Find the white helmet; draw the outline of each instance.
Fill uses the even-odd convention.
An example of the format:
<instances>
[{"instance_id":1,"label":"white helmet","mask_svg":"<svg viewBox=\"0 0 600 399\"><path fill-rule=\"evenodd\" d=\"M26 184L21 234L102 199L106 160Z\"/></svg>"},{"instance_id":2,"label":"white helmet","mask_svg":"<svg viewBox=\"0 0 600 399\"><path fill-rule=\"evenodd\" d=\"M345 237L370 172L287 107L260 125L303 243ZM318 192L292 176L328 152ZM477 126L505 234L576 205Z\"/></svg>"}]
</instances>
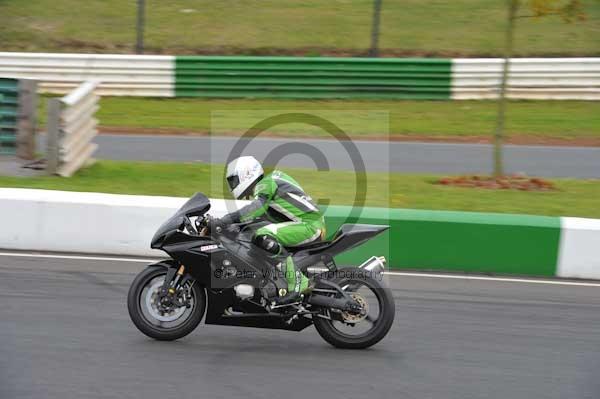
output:
<instances>
[{"instance_id":1,"label":"white helmet","mask_svg":"<svg viewBox=\"0 0 600 399\"><path fill-rule=\"evenodd\" d=\"M227 167L226 177L230 190L235 198L238 199L250 194L247 192L251 186L259 180L265 174L261 165L253 156L242 156L230 162Z\"/></svg>"}]
</instances>

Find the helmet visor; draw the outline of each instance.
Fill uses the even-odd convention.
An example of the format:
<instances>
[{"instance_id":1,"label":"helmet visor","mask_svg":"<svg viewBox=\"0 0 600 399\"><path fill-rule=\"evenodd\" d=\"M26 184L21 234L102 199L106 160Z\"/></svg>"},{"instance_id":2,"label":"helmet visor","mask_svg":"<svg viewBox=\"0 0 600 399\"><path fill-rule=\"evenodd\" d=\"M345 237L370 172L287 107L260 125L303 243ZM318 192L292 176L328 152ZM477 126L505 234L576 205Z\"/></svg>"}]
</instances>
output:
<instances>
[{"instance_id":1,"label":"helmet visor","mask_svg":"<svg viewBox=\"0 0 600 399\"><path fill-rule=\"evenodd\" d=\"M235 175L233 176L231 176L227 177L227 180L230 190L234 190L239 184L239 176Z\"/></svg>"}]
</instances>

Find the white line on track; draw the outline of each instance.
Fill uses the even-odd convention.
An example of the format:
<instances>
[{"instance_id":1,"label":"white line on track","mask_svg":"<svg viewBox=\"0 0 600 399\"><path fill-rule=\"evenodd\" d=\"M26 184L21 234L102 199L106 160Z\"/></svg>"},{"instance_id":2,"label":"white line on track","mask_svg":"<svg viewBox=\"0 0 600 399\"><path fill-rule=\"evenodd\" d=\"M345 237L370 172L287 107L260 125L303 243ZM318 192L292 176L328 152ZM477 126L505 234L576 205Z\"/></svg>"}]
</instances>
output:
<instances>
[{"instance_id":1,"label":"white line on track","mask_svg":"<svg viewBox=\"0 0 600 399\"><path fill-rule=\"evenodd\" d=\"M596 287L600 287L600 283L582 282L559 280L531 279L504 277L491 277L483 276L461 275L443 274L427 273L397 272L386 272L386 275L410 277L425 277L434 278L453 279L474 280L478 280L500 282L523 283L559 285L577 286Z\"/></svg>"},{"instance_id":2,"label":"white line on track","mask_svg":"<svg viewBox=\"0 0 600 399\"><path fill-rule=\"evenodd\" d=\"M470 275L459 275L431 273L403 272L386 272L387 276L410 277L432 278L451 279L472 280L517 283L543 284L554 285L578 286L593 287L600 287L600 283L556 280L533 279L502 277L474 276ZM88 260L97 261L132 262L137 263L149 263L158 261L160 258L109 257L76 255L47 254L43 253L8 252L0 252L0 256L13 257L47 258L52 259Z\"/></svg>"},{"instance_id":3,"label":"white line on track","mask_svg":"<svg viewBox=\"0 0 600 399\"><path fill-rule=\"evenodd\" d=\"M128 262L142 263L153 262L160 260L160 258L130 258L108 257L95 256L73 255L47 254L42 253L4 252L0 252L0 256L21 257L45 258L54 259L63 259L82 260L105 261Z\"/></svg>"}]
</instances>

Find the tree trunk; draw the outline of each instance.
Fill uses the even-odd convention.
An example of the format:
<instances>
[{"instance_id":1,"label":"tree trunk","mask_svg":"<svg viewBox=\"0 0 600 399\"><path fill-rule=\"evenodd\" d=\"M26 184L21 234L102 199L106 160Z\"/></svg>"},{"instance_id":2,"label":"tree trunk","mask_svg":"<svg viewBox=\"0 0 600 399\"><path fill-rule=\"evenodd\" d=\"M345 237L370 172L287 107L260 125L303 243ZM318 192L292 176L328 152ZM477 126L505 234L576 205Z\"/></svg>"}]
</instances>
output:
<instances>
[{"instance_id":1,"label":"tree trunk","mask_svg":"<svg viewBox=\"0 0 600 399\"><path fill-rule=\"evenodd\" d=\"M507 0L508 4L508 18L505 35L505 46L504 59L500 87L498 102L498 109L497 120L494 135L494 176L499 177L504 174L503 165L502 147L504 138L505 118L507 100L506 95L509 75L510 59L512 57L514 37L515 21L519 5L519 0Z\"/></svg>"}]
</instances>

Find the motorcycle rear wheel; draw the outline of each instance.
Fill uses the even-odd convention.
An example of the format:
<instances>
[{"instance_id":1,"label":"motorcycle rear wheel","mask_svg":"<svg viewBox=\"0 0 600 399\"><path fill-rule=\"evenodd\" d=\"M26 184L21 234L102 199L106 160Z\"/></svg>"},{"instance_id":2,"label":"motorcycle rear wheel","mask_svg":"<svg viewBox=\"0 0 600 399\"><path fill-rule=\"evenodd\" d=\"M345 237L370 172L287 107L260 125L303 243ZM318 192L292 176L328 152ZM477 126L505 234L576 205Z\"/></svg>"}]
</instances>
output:
<instances>
[{"instance_id":1,"label":"motorcycle rear wheel","mask_svg":"<svg viewBox=\"0 0 600 399\"><path fill-rule=\"evenodd\" d=\"M358 327L362 323L370 323L372 327L368 331L354 335L346 333L336 326L344 323L331 319L331 309L322 309L321 317L313 316L315 328L323 339L335 347L347 349L364 349L376 344L386 336L392 326L395 315L395 305L391 290L383 285L379 280L359 272L354 268L339 269L339 273L342 277L332 280L343 288L348 287L360 291L361 287L365 287L367 292L369 291L378 304L378 312L375 320L370 320L368 313L363 319L357 318L347 325L356 324L348 330ZM357 293L361 303L366 301L362 294Z\"/></svg>"}]
</instances>

